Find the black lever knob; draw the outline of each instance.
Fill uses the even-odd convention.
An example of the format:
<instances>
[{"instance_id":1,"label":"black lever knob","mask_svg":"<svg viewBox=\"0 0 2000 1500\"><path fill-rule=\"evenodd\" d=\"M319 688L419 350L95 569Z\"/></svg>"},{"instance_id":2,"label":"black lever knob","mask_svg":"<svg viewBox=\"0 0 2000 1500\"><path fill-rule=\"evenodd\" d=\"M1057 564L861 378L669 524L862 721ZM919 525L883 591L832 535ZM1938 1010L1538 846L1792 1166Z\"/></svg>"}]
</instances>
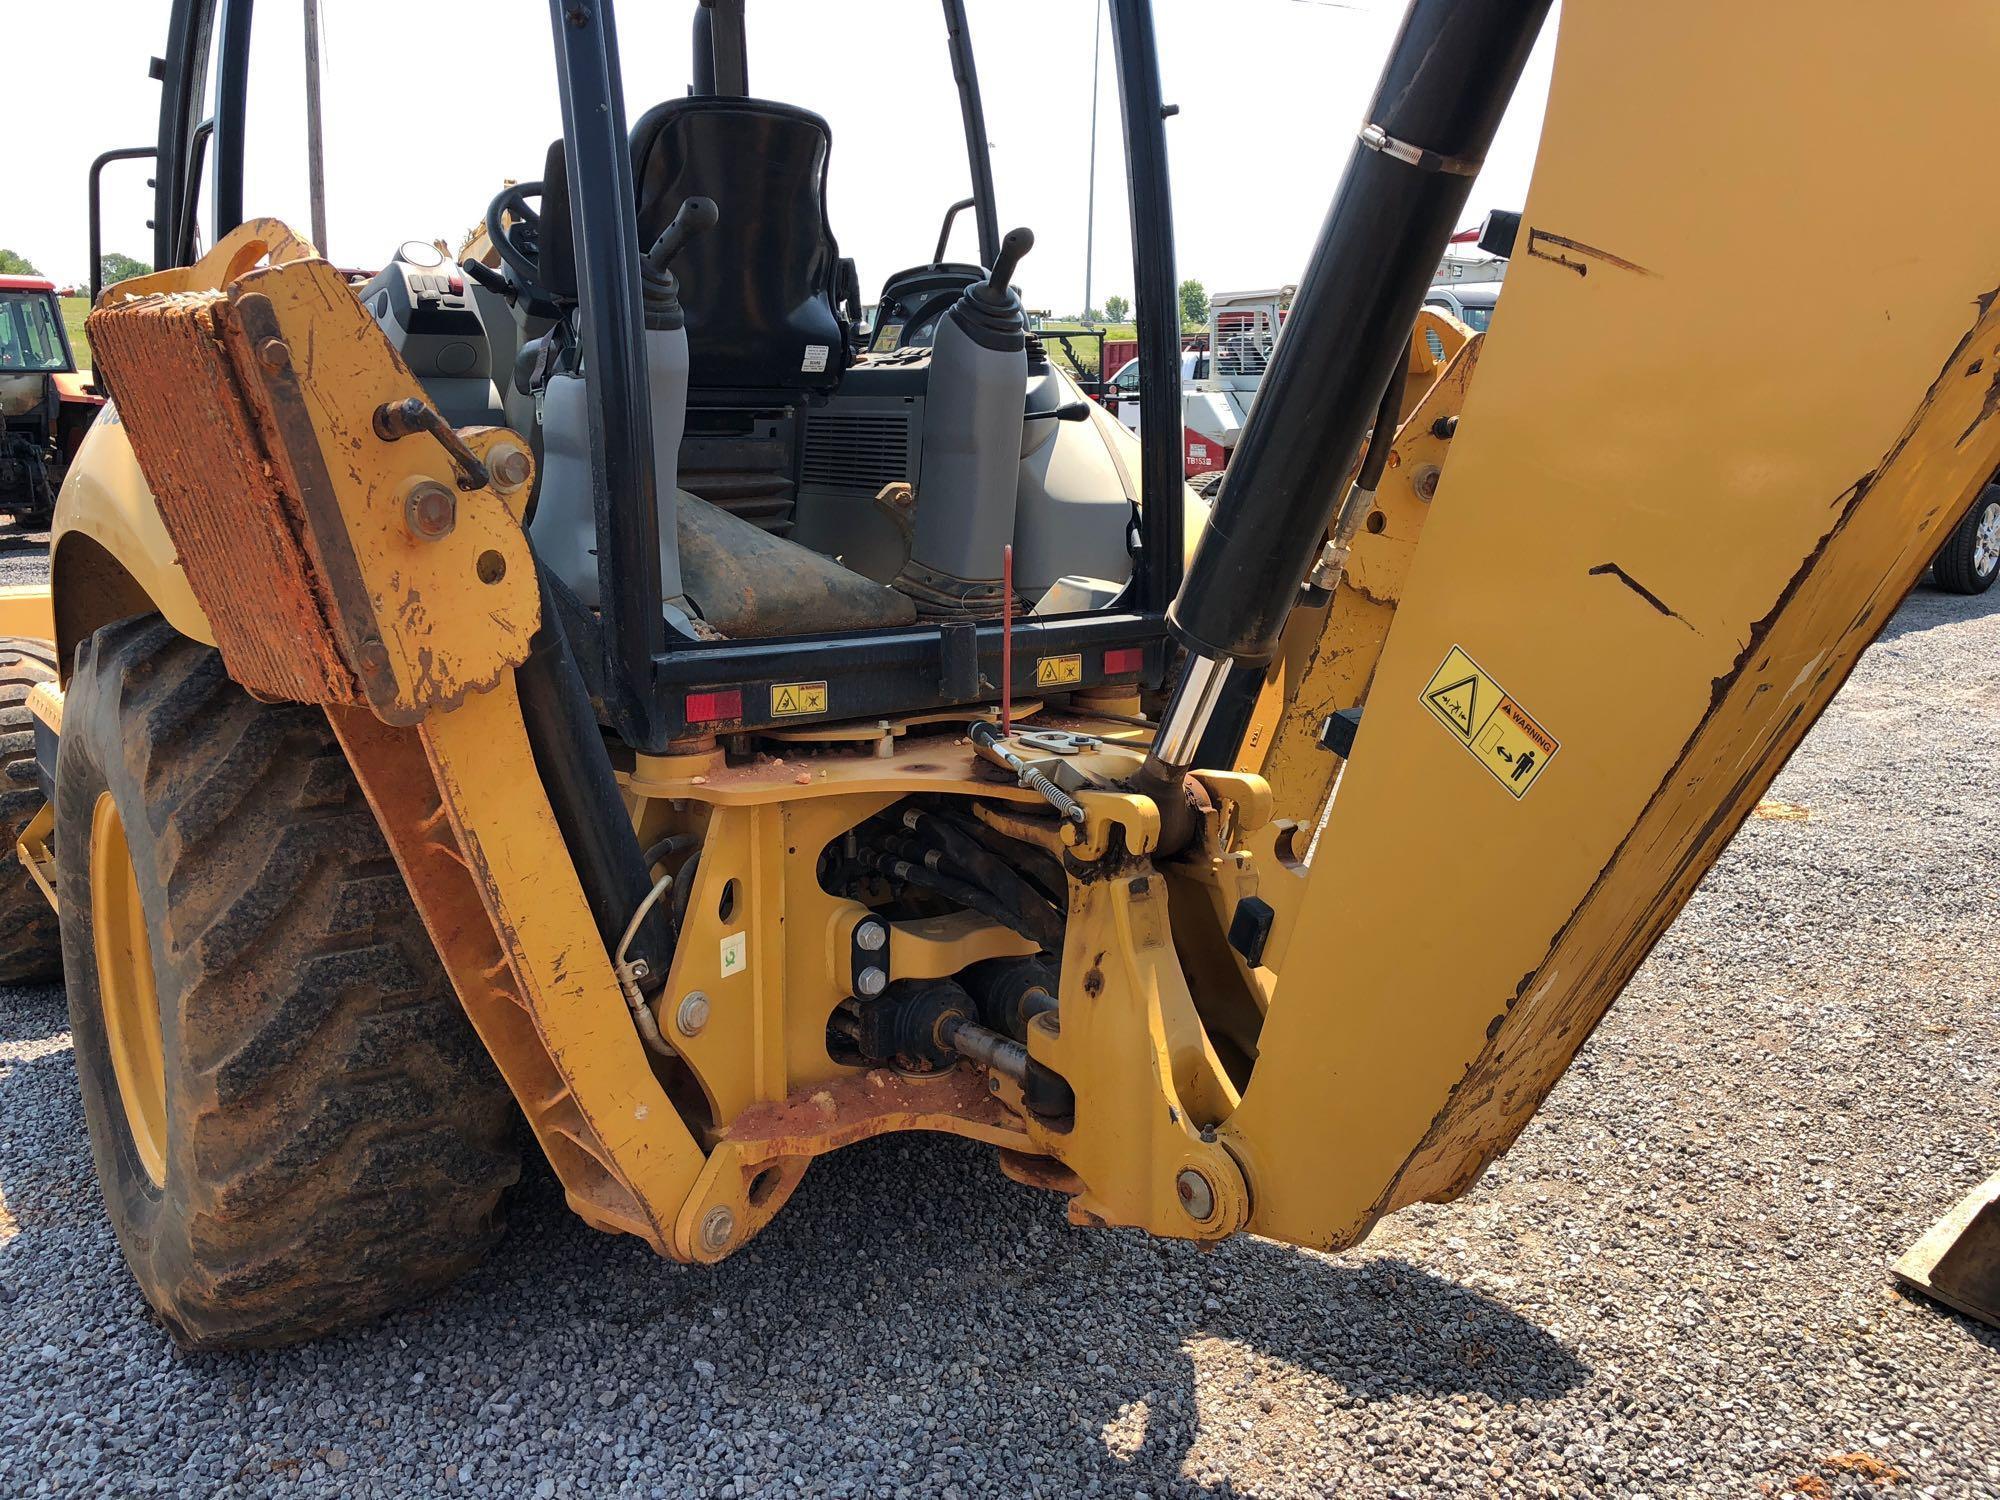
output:
<instances>
[{"instance_id":1,"label":"black lever knob","mask_svg":"<svg viewBox=\"0 0 2000 1500\"><path fill-rule=\"evenodd\" d=\"M697 196L685 200L671 222L655 242L647 256L655 272L664 273L672 260L692 239L714 228L719 220L719 210L713 199Z\"/></svg>"},{"instance_id":2,"label":"black lever knob","mask_svg":"<svg viewBox=\"0 0 2000 1500\"><path fill-rule=\"evenodd\" d=\"M988 289L998 295L1006 294L1020 261L1034 246L1034 233L1024 226L1007 231L989 276Z\"/></svg>"}]
</instances>

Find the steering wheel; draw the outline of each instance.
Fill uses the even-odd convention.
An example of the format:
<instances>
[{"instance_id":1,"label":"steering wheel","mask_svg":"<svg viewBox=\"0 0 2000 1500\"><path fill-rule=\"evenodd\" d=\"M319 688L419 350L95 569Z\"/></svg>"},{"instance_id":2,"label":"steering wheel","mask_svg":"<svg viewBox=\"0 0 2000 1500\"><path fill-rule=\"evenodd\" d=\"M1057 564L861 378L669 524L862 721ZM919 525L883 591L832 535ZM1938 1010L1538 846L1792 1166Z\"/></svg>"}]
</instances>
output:
<instances>
[{"instance_id":1,"label":"steering wheel","mask_svg":"<svg viewBox=\"0 0 2000 1500\"><path fill-rule=\"evenodd\" d=\"M937 323L961 297L963 288L936 293L925 299L906 318L898 343L899 348L931 345L934 341Z\"/></svg>"},{"instance_id":2,"label":"steering wheel","mask_svg":"<svg viewBox=\"0 0 2000 1500\"><path fill-rule=\"evenodd\" d=\"M539 213L528 206L526 199L542 194L543 182L533 181L514 184L503 189L490 203L485 222L488 238L508 270L512 272L524 294L534 301L546 302L550 299L540 280Z\"/></svg>"}]
</instances>

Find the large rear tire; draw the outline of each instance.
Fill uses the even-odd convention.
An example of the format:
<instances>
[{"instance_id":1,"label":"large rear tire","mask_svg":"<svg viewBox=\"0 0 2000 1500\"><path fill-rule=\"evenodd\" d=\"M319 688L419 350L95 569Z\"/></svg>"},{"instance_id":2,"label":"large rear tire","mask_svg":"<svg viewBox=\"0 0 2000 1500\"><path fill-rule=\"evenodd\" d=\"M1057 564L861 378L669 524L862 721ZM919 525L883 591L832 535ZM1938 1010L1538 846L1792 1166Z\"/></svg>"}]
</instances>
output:
<instances>
[{"instance_id":1,"label":"large rear tire","mask_svg":"<svg viewBox=\"0 0 2000 1500\"><path fill-rule=\"evenodd\" d=\"M101 629L85 648L67 694L57 776L56 841L71 1021L93 1157L121 1248L145 1297L182 1346L202 1349L288 1343L361 1322L445 1285L477 1263L501 1233L501 1194L519 1175L510 1099L464 1017L375 822L320 709L257 703L226 677L217 654L145 616Z\"/></svg>"},{"instance_id":2,"label":"large rear tire","mask_svg":"<svg viewBox=\"0 0 2000 1500\"><path fill-rule=\"evenodd\" d=\"M22 830L42 806L43 796L37 777L34 726L26 700L35 684L58 680L55 650L51 642L30 638L0 637L0 984L52 982L62 977L62 949L56 913L15 852Z\"/></svg>"}]
</instances>

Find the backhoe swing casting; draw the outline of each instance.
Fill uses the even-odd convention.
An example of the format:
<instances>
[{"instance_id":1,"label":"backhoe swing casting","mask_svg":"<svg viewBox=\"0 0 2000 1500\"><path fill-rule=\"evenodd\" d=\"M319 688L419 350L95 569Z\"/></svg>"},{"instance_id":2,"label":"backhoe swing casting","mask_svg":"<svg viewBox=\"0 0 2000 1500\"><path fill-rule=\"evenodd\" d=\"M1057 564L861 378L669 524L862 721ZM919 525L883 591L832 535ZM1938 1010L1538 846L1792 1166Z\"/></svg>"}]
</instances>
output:
<instances>
[{"instance_id":1,"label":"backhoe swing casting","mask_svg":"<svg viewBox=\"0 0 2000 1500\"><path fill-rule=\"evenodd\" d=\"M682 1261L718 1261L769 1224L816 1155L889 1130L940 1130L993 1145L1007 1174L1068 1195L1072 1220L1207 1242L1242 1230L1320 1249L1354 1244L1384 1212L1460 1195L1520 1130L1998 463L2000 210L1905 142L1987 138L1996 122L1973 5L1866 14L1806 58L1790 7L1567 5L1535 180L1493 345L1420 303L1543 18L1515 0L1416 0L1405 19L1212 511L1187 495L1171 423L1131 438L1042 357L1011 284L1033 236L1001 231L963 5L941 5L968 147L979 256L891 276L870 329L826 218L827 128L807 110L749 97L741 3L697 6L694 87L627 125L609 2L551 6L565 123L540 176L495 198L483 247L462 265L405 255L357 287L281 224L243 216L241 89L250 7L177 0L165 59L155 276L108 291L89 324L115 402L86 439L57 505L51 613L62 676L29 694L47 803L20 834L24 870L57 900L93 1153L138 1284L182 1341L207 1347L308 1337L423 1293L472 1264L497 1233L518 1107L582 1217ZM1146 0L1113 0L1147 390L1175 406L1177 313L1160 85ZM1804 242L1848 247L1842 299L1799 321L1759 291ZM195 255L196 144L213 136L210 251Z\"/></svg>"}]
</instances>

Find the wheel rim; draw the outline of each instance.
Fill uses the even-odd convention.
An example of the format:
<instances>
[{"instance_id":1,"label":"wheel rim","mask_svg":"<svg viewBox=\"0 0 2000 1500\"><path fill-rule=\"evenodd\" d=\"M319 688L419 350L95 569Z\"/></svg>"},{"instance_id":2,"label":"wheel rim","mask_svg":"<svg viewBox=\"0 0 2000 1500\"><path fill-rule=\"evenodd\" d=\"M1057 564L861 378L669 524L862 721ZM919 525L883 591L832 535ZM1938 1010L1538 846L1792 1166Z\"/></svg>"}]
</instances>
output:
<instances>
[{"instance_id":1,"label":"wheel rim","mask_svg":"<svg viewBox=\"0 0 2000 1500\"><path fill-rule=\"evenodd\" d=\"M1991 501L1984 507L1976 530L1974 544L1974 568L1982 578L2000 569L2000 501Z\"/></svg>"},{"instance_id":2,"label":"wheel rim","mask_svg":"<svg viewBox=\"0 0 2000 1500\"><path fill-rule=\"evenodd\" d=\"M109 1052L130 1135L143 1168L155 1186L164 1186L166 1133L165 1078L161 1017L146 925L135 870L122 821L109 792L99 795L92 816L89 866L92 926L99 994Z\"/></svg>"}]
</instances>

